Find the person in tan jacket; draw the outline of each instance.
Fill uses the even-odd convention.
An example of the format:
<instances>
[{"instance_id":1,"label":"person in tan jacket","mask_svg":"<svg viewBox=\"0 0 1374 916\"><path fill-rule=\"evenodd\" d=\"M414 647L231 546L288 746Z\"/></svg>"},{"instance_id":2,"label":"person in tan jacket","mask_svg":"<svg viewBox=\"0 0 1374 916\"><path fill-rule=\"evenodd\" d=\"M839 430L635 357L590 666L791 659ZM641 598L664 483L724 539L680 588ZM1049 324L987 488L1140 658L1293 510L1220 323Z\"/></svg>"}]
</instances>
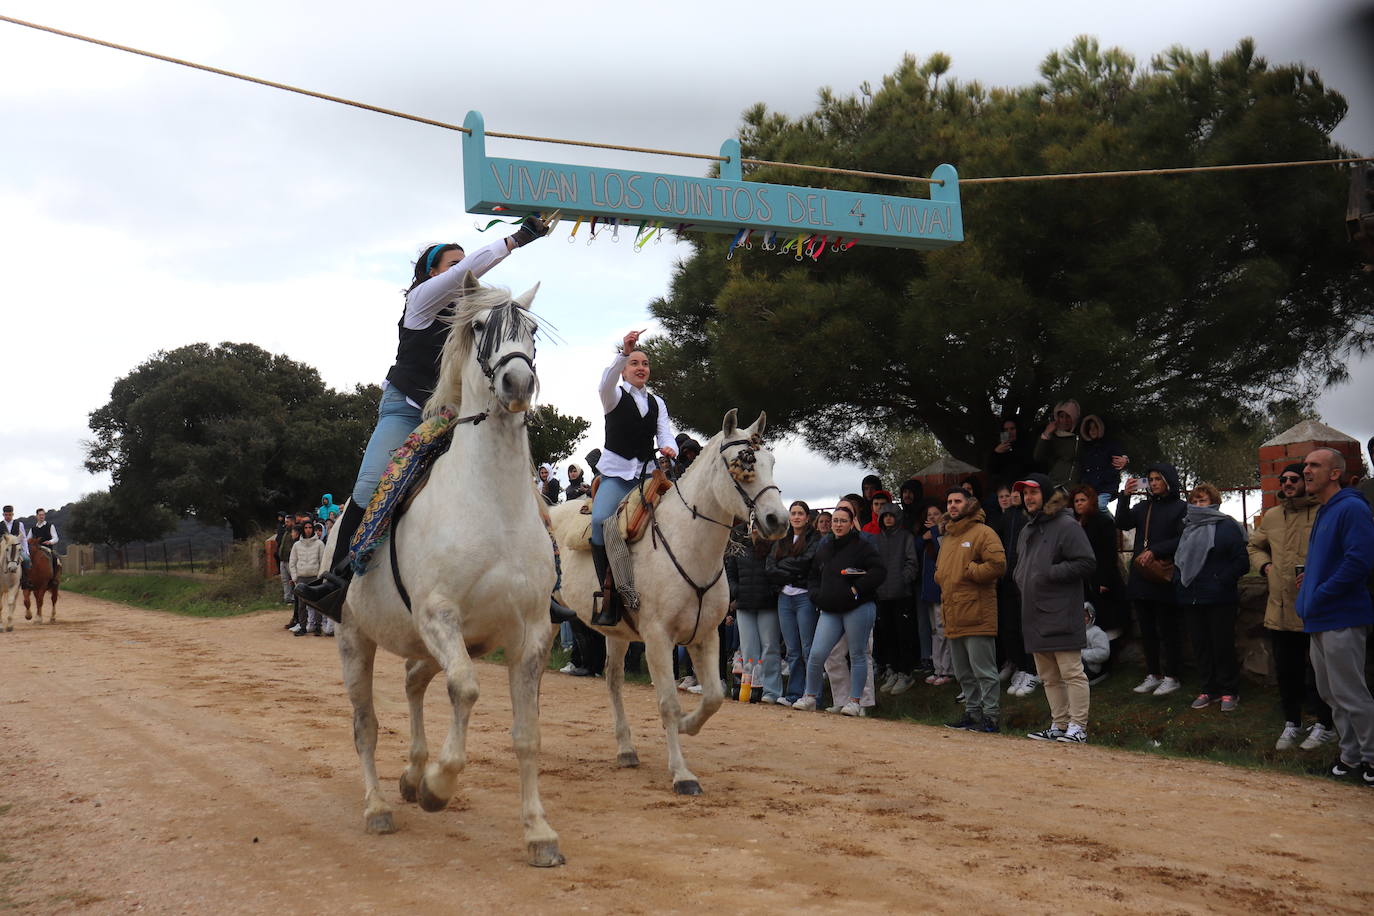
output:
<instances>
[{"instance_id":1,"label":"person in tan jacket","mask_svg":"<svg viewBox=\"0 0 1374 916\"><path fill-rule=\"evenodd\" d=\"M951 488L946 495L947 513L943 520L944 535L934 574L941 591L945 636L950 642L953 667L964 695L965 715L948 727L993 733L999 732L999 681L996 653L998 611L996 585L1006 569L1005 553L999 535L984 523L985 515L977 500L959 488Z\"/></svg>"},{"instance_id":2,"label":"person in tan jacket","mask_svg":"<svg viewBox=\"0 0 1374 916\"><path fill-rule=\"evenodd\" d=\"M1313 688L1309 654L1309 638L1296 611L1297 569L1305 564L1309 538L1318 507L1317 501L1306 493L1302 463L1296 462L1284 468L1280 476L1280 504L1266 512L1250 537L1248 549L1252 570L1264 577L1268 585L1268 599L1264 621L1271 642L1281 701L1286 721L1275 747L1279 750L1291 749L1301 738L1300 749L1311 750L1331 742L1337 737L1330 708ZM1304 699L1318 720L1303 738L1301 726Z\"/></svg>"}]
</instances>

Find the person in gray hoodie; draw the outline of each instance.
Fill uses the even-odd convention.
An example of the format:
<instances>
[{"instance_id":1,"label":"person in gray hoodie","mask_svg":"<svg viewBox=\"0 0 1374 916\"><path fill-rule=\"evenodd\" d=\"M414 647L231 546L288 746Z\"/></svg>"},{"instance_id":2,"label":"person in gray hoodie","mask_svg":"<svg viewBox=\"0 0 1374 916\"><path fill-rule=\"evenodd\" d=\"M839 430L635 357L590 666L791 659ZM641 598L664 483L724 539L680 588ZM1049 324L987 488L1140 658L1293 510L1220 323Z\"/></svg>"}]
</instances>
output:
<instances>
[{"instance_id":1,"label":"person in gray hoodie","mask_svg":"<svg viewBox=\"0 0 1374 916\"><path fill-rule=\"evenodd\" d=\"M1033 656L1049 702L1052 719L1051 728L1029 734L1028 738L1086 744L1089 707L1089 688L1080 653L1087 645L1083 608L1084 581L1093 574L1097 561L1083 528L1074 519L1063 493L1054 491L1047 476L1032 473L1015 485L1029 518L1019 536L1015 577L1022 599L1022 622L1025 647Z\"/></svg>"}]
</instances>

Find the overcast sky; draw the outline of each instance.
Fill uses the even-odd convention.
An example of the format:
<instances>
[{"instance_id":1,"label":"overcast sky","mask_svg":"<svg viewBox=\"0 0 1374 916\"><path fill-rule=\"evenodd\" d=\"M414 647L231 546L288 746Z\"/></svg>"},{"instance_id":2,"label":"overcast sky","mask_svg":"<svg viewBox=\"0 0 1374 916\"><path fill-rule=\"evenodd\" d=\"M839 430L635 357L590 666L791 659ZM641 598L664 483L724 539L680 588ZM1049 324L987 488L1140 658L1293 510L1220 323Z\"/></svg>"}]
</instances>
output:
<instances>
[{"instance_id":1,"label":"overcast sky","mask_svg":"<svg viewBox=\"0 0 1374 916\"><path fill-rule=\"evenodd\" d=\"M247 341L315 366L332 387L382 381L395 351L395 324L415 251L427 243L456 240L471 249L487 240L463 209L459 134L323 102L0 23L0 336L12 385L0 416L0 498L27 514L109 485L80 468L88 413L107 402L111 384L157 351L196 342ZM468 109L482 110L488 129L710 153L738 129L740 112L758 100L792 115L808 111L823 85L845 94L892 71L904 53L948 52L957 78L996 86L1032 83L1043 56L1085 32L1134 53L1140 62L1174 44L1221 54L1250 34L1271 63L1302 61L1348 97L1352 112L1335 137L1363 154L1374 151L1374 72L1348 27L1359 4L1343 2L1011 2L840 4L626 3L383 4L355 2L123 2L6 0L8 16L458 124ZM485 278L519 292L542 280L536 311L557 327L565 343L539 348L544 400L595 423L579 455L601 437L596 382L614 341L627 329L648 327L646 303L666 292L673 262L687 251L664 241L635 254L627 241L567 244L565 229L516 254ZM824 502L856 486L863 471L784 445L776 469L785 497ZM699 162L490 140L490 154L696 175ZM1374 359L1353 366L1353 383L1328 393L1317 406L1329 423L1363 440L1374 433ZM347 491L352 481L321 481L321 490Z\"/></svg>"}]
</instances>

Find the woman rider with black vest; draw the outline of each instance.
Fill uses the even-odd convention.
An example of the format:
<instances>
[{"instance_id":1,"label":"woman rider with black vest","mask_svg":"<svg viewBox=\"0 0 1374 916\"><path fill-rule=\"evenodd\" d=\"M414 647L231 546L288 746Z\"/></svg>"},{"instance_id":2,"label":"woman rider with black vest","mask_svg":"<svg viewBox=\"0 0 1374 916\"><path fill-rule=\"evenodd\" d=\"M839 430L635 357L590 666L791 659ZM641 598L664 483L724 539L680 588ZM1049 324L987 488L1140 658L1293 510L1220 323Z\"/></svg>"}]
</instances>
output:
<instances>
[{"instance_id":1,"label":"woman rider with black vest","mask_svg":"<svg viewBox=\"0 0 1374 916\"><path fill-rule=\"evenodd\" d=\"M395 362L387 374L379 407L377 424L370 438L348 504L331 536L333 548L329 572L297 587L297 595L305 602L337 619L352 571L348 547L394 450L400 446L421 421L422 408L437 383L441 354L451 325L443 319L452 315L465 273L479 278L515 250L547 234L549 228L534 216L527 217L513 235L483 247L469 255L457 243L439 244L424 249L415 263L412 283L406 293L405 304L398 326L399 340ZM562 608L550 607L557 621L567 619Z\"/></svg>"},{"instance_id":2,"label":"woman rider with black vest","mask_svg":"<svg viewBox=\"0 0 1374 916\"><path fill-rule=\"evenodd\" d=\"M636 347L641 331L630 331L625 335L615 358L603 373L599 390L605 416L605 442L597 467L601 478L593 503L591 533L592 549L598 584L604 583L608 566L602 523L615 512L619 504L635 486L640 477L653 472L656 450L670 458L676 458L676 440L666 405L662 398L644 390L651 371L647 355ZM608 600L603 600L592 622L600 626L614 626L619 620L618 605Z\"/></svg>"}]
</instances>

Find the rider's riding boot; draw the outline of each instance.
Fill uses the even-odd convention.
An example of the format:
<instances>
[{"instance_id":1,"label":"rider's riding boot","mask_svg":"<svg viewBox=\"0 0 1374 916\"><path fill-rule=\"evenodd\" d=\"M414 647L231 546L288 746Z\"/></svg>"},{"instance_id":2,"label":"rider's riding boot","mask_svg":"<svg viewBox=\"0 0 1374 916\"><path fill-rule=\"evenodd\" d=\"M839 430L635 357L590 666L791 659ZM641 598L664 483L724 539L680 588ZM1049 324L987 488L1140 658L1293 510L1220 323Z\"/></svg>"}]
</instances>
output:
<instances>
[{"instance_id":1,"label":"rider's riding boot","mask_svg":"<svg viewBox=\"0 0 1374 916\"><path fill-rule=\"evenodd\" d=\"M366 509L351 501L341 516L332 534L334 540L332 560L329 570L311 581L297 585L294 593L307 605L316 609L337 622L341 620L341 609L353 571L348 547Z\"/></svg>"},{"instance_id":2,"label":"rider's riding boot","mask_svg":"<svg viewBox=\"0 0 1374 916\"><path fill-rule=\"evenodd\" d=\"M606 585L609 562L605 546L592 543L591 548L598 586L598 591L594 593L594 597L600 597L596 612L591 621L594 626L612 627L618 624L620 618L619 607L619 598L613 585L609 589Z\"/></svg>"},{"instance_id":3,"label":"rider's riding boot","mask_svg":"<svg viewBox=\"0 0 1374 916\"><path fill-rule=\"evenodd\" d=\"M551 622L556 625L577 619L576 612L564 606L550 596L550 608L549 610Z\"/></svg>"}]
</instances>

